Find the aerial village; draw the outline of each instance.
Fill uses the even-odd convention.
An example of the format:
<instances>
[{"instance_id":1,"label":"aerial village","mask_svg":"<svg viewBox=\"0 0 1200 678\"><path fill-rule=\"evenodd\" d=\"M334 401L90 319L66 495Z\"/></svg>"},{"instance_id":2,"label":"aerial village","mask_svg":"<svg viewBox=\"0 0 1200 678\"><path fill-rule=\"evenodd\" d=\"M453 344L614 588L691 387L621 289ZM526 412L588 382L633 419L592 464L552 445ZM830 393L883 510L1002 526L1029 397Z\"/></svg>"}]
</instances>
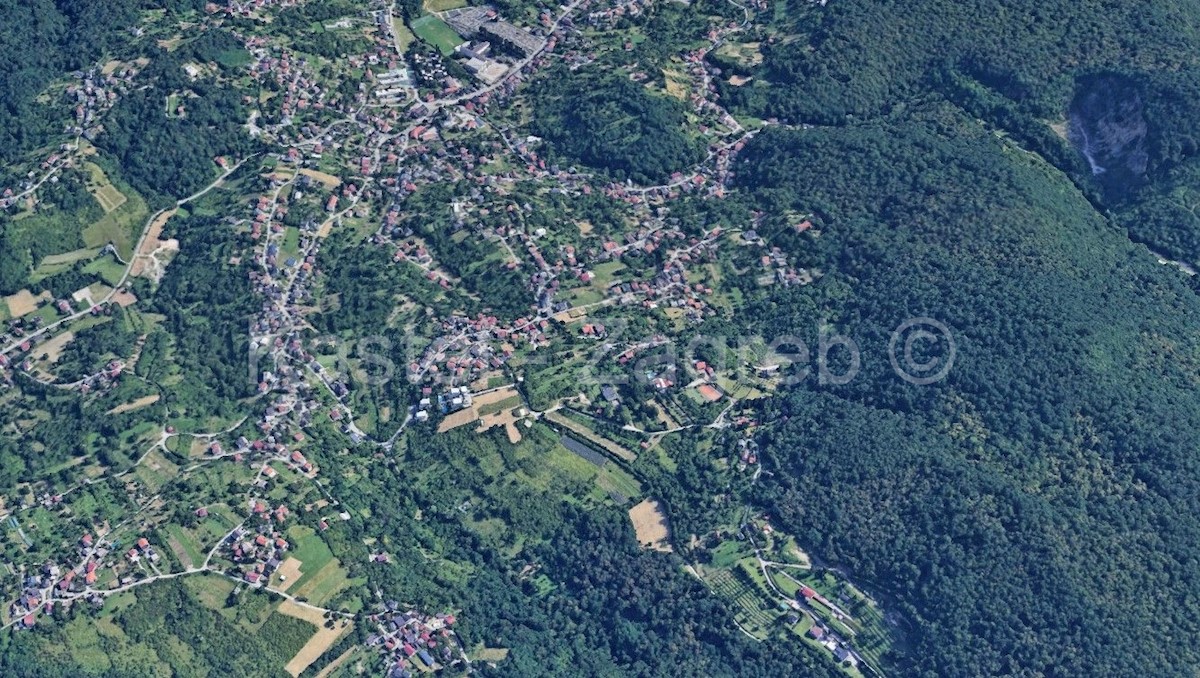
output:
<instances>
[{"instance_id":1,"label":"aerial village","mask_svg":"<svg viewBox=\"0 0 1200 678\"><path fill-rule=\"evenodd\" d=\"M421 611L397 601L398 591L355 611L334 610L332 595L312 596L321 581L346 577L340 567L311 567L324 531L351 519L304 451L308 429L331 422L354 445L387 455L408 426L439 433L467 424L504 427L514 444L536 423L561 429L565 446L588 459L625 461L653 451L666 435L690 428L734 431L727 454L731 472L755 482L763 468L753 433L760 422L749 404L776 389L782 367L763 346L661 358L674 333L720 316L732 301L721 270L735 270L761 287L806 285L822 275L762 233L767 214L735 226L691 223L676 213L680 200L721 200L729 190L738 153L761 127L748 128L721 107L708 54L745 27L736 21L713 25L705 44L677 55L685 102L706 149L703 161L656 186L614 181L553 159L545 141L501 122L524 84L559 62L576 69L596 60L601 49L628 50L627 40L599 47L595 36L642 12L650 0L578 0L541 13L535 22L509 20L492 6L460 7L420 17L426 29L439 28L440 49L403 49L399 16L382 3L323 27L368 36L365 50L334 60L301 53L270 34L242 34L252 81L273 95L256 102L246 133L277 149L259 158L214 158L214 190L251 160L262 165L222 221L245 235L252 247L240 256L259 307L248 328L257 413L219 431L182 434L165 425L129 438L143 447L131 471L82 479L63 492L30 485L26 497L7 497L1 512L15 543L31 544L20 515L68 516L71 549L36 563L8 563L6 626L31 628L57 608L83 604L98 607L152 581L189 574L222 578L233 590L267 590L339 630L357 624L371 629L366 645L386 662L389 677L469 664L451 611ZM413 331L391 378L406 384L389 428L361 414L373 392L355 383L368 360L313 327L310 317L329 290L322 252L354 234L416 292L398 303L388 322ZM782 600L776 614L747 613L745 632L756 637L772 624L785 624L824 649L853 675L876 670L878 619L864 625L825 592L850 586L838 576L832 586L801 558L803 577L761 564L765 583L747 584L744 561L781 550L766 521L748 520L736 530L738 557L699 576L720 595L742 606L748 592ZM142 346L93 373L60 380L43 348L76 322L137 303L129 288L139 248L108 285L73 299L36 299L30 306L54 309L9 319L0 349L0 381L34 378L46 385L93 395L129 387ZM75 136L89 139L97 116L137 82L138 63L80 75L62 94L78 102ZM87 154L77 143L48 158L23 184L4 191L3 208L36 199L38 188ZM262 22L294 0L227 1L205 6L210 23L232 17ZM189 506L169 505L158 493L172 475L191 481L234 483L219 496L191 495ZM129 518L89 522L80 504L96 487L107 487ZM478 281L501 276L519 300L469 313L483 294ZM788 214L788 238L819 237L815 216ZM571 205L599 200L615 222L601 229ZM431 216L422 196L442 184L458 186L451 201ZM469 244L487 256L469 267L454 250ZM626 332L630 316L654 318L648 330ZM874 603L861 593L854 605L878 616ZM361 75L338 88L329 73ZM871 636L870 650L858 650L858 634ZM582 379L590 364L606 374ZM636 82L648 77L634 67L627 75Z\"/></svg>"}]
</instances>

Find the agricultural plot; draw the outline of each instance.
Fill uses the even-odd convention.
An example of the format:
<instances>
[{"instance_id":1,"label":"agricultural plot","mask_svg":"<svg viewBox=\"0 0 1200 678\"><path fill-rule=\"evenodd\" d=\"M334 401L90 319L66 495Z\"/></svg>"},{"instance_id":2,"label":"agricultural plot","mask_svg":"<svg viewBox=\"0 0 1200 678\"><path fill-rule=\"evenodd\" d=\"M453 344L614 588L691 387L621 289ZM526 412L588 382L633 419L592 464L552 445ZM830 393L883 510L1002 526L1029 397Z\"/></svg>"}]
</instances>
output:
<instances>
[{"instance_id":1,"label":"agricultural plot","mask_svg":"<svg viewBox=\"0 0 1200 678\"><path fill-rule=\"evenodd\" d=\"M117 188L98 165L87 161L82 167L90 174L90 179L87 183L87 188L100 205L105 214L111 213L126 203L128 199L124 193Z\"/></svg>"},{"instance_id":2,"label":"agricultural plot","mask_svg":"<svg viewBox=\"0 0 1200 678\"><path fill-rule=\"evenodd\" d=\"M171 481L177 475L179 468L176 464L166 459L160 450L156 448L148 453L136 469L135 474L146 486L150 492L156 492L164 485Z\"/></svg>"},{"instance_id":3,"label":"agricultural plot","mask_svg":"<svg viewBox=\"0 0 1200 678\"><path fill-rule=\"evenodd\" d=\"M424 0L422 6L424 10L429 13L436 13L464 7L468 5L467 0Z\"/></svg>"},{"instance_id":4,"label":"agricultural plot","mask_svg":"<svg viewBox=\"0 0 1200 678\"><path fill-rule=\"evenodd\" d=\"M203 563L205 556L202 552L200 544L190 532L181 526L172 524L167 527L166 531L169 536L168 545L182 565L186 568L196 567Z\"/></svg>"},{"instance_id":5,"label":"agricultural plot","mask_svg":"<svg viewBox=\"0 0 1200 678\"><path fill-rule=\"evenodd\" d=\"M7 306L9 318L19 318L35 312L41 303L52 300L52 298L49 292L43 292L36 296L32 294L29 290L21 290L4 298L5 304Z\"/></svg>"},{"instance_id":6,"label":"agricultural plot","mask_svg":"<svg viewBox=\"0 0 1200 678\"><path fill-rule=\"evenodd\" d=\"M125 266L121 264L110 255L106 255L90 262L84 267L83 271L97 276L106 283L110 285L115 285L120 282L125 270Z\"/></svg>"},{"instance_id":7,"label":"agricultural plot","mask_svg":"<svg viewBox=\"0 0 1200 678\"><path fill-rule=\"evenodd\" d=\"M306 621L315 626L317 630L294 655L284 668L293 677L298 676L331 647L343 633L349 632L352 628L352 624L337 623L332 629L324 627L324 618L320 611L285 600L279 606L278 613Z\"/></svg>"},{"instance_id":8,"label":"agricultural plot","mask_svg":"<svg viewBox=\"0 0 1200 678\"><path fill-rule=\"evenodd\" d=\"M638 457L631 451L601 436L586 426L556 411L547 413L545 418L555 424L559 425L584 439L588 442L598 446L605 451L610 453L618 458L631 463Z\"/></svg>"},{"instance_id":9,"label":"agricultural plot","mask_svg":"<svg viewBox=\"0 0 1200 678\"><path fill-rule=\"evenodd\" d=\"M709 576L706 581L714 593L729 603L735 618L747 631L761 638L767 636L767 630L775 623L779 612L765 606L762 594L728 570L723 569Z\"/></svg>"},{"instance_id":10,"label":"agricultural plot","mask_svg":"<svg viewBox=\"0 0 1200 678\"><path fill-rule=\"evenodd\" d=\"M671 552L670 535L666 517L659 502L647 498L629 510L629 516L634 526L638 542L645 548L666 552Z\"/></svg>"},{"instance_id":11,"label":"agricultural plot","mask_svg":"<svg viewBox=\"0 0 1200 678\"><path fill-rule=\"evenodd\" d=\"M396 41L398 49L401 53L405 52L410 44L417 38L400 17L393 19L393 30L396 37Z\"/></svg>"},{"instance_id":12,"label":"agricultural plot","mask_svg":"<svg viewBox=\"0 0 1200 678\"><path fill-rule=\"evenodd\" d=\"M143 199L129 188L121 186L121 193L126 199L105 214L103 218L85 228L81 234L86 248L100 248L108 244L113 244L122 259L128 261L133 253L133 248L141 227L145 220L149 215L149 209Z\"/></svg>"},{"instance_id":13,"label":"agricultural plot","mask_svg":"<svg viewBox=\"0 0 1200 678\"><path fill-rule=\"evenodd\" d=\"M824 604L814 600L810 608L832 628L841 631L859 653L874 667L884 666L883 657L890 651L896 640L891 633L879 607L864 593L834 572L809 572L803 577L797 577L802 584L813 589L837 607L837 611Z\"/></svg>"},{"instance_id":14,"label":"agricultural plot","mask_svg":"<svg viewBox=\"0 0 1200 678\"><path fill-rule=\"evenodd\" d=\"M349 584L345 570L334 557L327 544L309 528L305 526L293 526L287 533L289 540L293 541L292 557L300 561L300 576L289 588L289 593L299 597L304 597L314 604L319 604L330 599Z\"/></svg>"},{"instance_id":15,"label":"agricultural plot","mask_svg":"<svg viewBox=\"0 0 1200 678\"><path fill-rule=\"evenodd\" d=\"M596 486L617 504L624 504L642 494L641 485L632 475L613 464L608 464L599 471L596 478Z\"/></svg>"}]
</instances>

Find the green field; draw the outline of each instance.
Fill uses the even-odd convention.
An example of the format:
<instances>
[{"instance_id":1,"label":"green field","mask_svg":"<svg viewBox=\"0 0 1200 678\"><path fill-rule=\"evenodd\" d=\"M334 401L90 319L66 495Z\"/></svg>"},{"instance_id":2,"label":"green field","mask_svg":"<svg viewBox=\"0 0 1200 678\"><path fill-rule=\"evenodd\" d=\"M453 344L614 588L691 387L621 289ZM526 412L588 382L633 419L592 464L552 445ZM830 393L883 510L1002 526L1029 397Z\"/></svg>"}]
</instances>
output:
<instances>
[{"instance_id":1,"label":"green field","mask_svg":"<svg viewBox=\"0 0 1200 678\"><path fill-rule=\"evenodd\" d=\"M177 542L186 558L179 557L185 567L194 567L203 563L205 556L201 551L201 547L194 535L181 526L173 524L167 527L167 531L173 542ZM177 552L177 556L182 555ZM170 545L174 548L174 544Z\"/></svg>"},{"instance_id":2,"label":"green field","mask_svg":"<svg viewBox=\"0 0 1200 678\"><path fill-rule=\"evenodd\" d=\"M635 500L641 496L641 487L639 482L631 475L614 464L610 463L602 467L597 474L596 481L597 487L615 500L618 498L612 495L619 495L627 500Z\"/></svg>"},{"instance_id":3,"label":"green field","mask_svg":"<svg viewBox=\"0 0 1200 678\"><path fill-rule=\"evenodd\" d=\"M283 261L290 257L297 257L299 253L300 243L300 232L298 228L294 227L288 227L285 232L283 242L280 249L280 259Z\"/></svg>"},{"instance_id":4,"label":"green field","mask_svg":"<svg viewBox=\"0 0 1200 678\"><path fill-rule=\"evenodd\" d=\"M434 46L445 56L452 54L455 47L465 42L451 27L435 16L427 15L414 20L411 24L412 31L418 37Z\"/></svg>"},{"instance_id":5,"label":"green field","mask_svg":"<svg viewBox=\"0 0 1200 678\"><path fill-rule=\"evenodd\" d=\"M98 248L110 243L115 246L121 258L127 261L132 257L134 245L141 228L149 214L149 210L143 199L129 188L121 185L120 190L127 198L120 206L83 230L82 235L85 246L91 248Z\"/></svg>"},{"instance_id":6,"label":"green field","mask_svg":"<svg viewBox=\"0 0 1200 678\"><path fill-rule=\"evenodd\" d=\"M402 54L416 38L408 27L400 18L393 19L393 29L395 33L398 49Z\"/></svg>"},{"instance_id":7,"label":"green field","mask_svg":"<svg viewBox=\"0 0 1200 678\"><path fill-rule=\"evenodd\" d=\"M744 626L747 631L757 636L766 634L778 616L778 611L766 606L761 592L755 590L743 580L728 570L721 570L706 579L713 592L730 604L735 620Z\"/></svg>"},{"instance_id":8,"label":"green field","mask_svg":"<svg viewBox=\"0 0 1200 678\"><path fill-rule=\"evenodd\" d=\"M288 588L288 592L294 595L308 598L315 603L324 596L330 596L345 585L347 581L345 573L328 546L309 526L293 526L286 533L291 545L289 555L301 561L301 576Z\"/></svg>"},{"instance_id":9,"label":"green field","mask_svg":"<svg viewBox=\"0 0 1200 678\"><path fill-rule=\"evenodd\" d=\"M165 484L177 476L179 467L164 456L158 449L150 452L137 467L135 474L147 487L152 492L156 492Z\"/></svg>"},{"instance_id":10,"label":"green field","mask_svg":"<svg viewBox=\"0 0 1200 678\"><path fill-rule=\"evenodd\" d=\"M119 283L125 271L125 266L116 261L110 254L92 261L83 268L84 272L95 274L106 283L110 285L115 285Z\"/></svg>"},{"instance_id":11,"label":"green field","mask_svg":"<svg viewBox=\"0 0 1200 678\"><path fill-rule=\"evenodd\" d=\"M423 5L424 11L432 13L441 12L453 9L464 7L468 5L467 0L424 0Z\"/></svg>"},{"instance_id":12,"label":"green field","mask_svg":"<svg viewBox=\"0 0 1200 678\"><path fill-rule=\"evenodd\" d=\"M238 48L234 49L226 50L217 56L217 61L222 65L228 68L236 68L247 65L252 62L252 57L250 53L243 49Z\"/></svg>"}]
</instances>

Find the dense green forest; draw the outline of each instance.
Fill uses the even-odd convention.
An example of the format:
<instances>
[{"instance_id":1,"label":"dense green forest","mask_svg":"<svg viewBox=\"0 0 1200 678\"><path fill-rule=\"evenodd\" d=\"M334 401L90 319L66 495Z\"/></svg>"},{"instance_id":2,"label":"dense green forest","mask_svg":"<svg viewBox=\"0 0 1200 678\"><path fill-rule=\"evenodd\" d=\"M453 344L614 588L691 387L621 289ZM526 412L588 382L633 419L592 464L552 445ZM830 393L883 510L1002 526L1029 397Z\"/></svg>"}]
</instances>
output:
<instances>
[{"instance_id":1,"label":"dense green forest","mask_svg":"<svg viewBox=\"0 0 1200 678\"><path fill-rule=\"evenodd\" d=\"M813 338L816 318L828 318L862 347L862 373L847 385L804 388L778 402L774 414L787 422L766 436L779 483L766 485L764 499L785 524L821 554L892 594L914 622L920 645L910 656L913 670L931 675L1030 673L1117 675L1133 671L1159 673L1200 665L1194 643L1159 643L1164 627L1190 637L1196 616L1195 555L1200 546L1197 508L1200 354L1192 324L1200 314L1200 302L1174 269L1161 266L1107 223L1064 176L949 106L936 105L887 122L808 132L772 130L755 139L739 165L739 183L767 210L813 209L826 228L810 246L834 273L803 292L776 295L744 309L744 317L770 337L790 333ZM887 358L890 333L903 319L929 315L952 327L959 355L945 382L918 388L895 377Z\"/></svg>"},{"instance_id":2,"label":"dense green forest","mask_svg":"<svg viewBox=\"0 0 1200 678\"><path fill-rule=\"evenodd\" d=\"M655 183L663 180L673 172L685 169L705 156L702 144L688 135L684 128L686 106L676 99L653 94L648 89L624 76L594 68L572 73L564 67L558 67L533 86L530 93L534 116L531 125L533 133L551 142L552 158L564 162L576 161L612 172L619 180L628 178L640 183Z\"/></svg>"},{"instance_id":3,"label":"dense green forest","mask_svg":"<svg viewBox=\"0 0 1200 678\"><path fill-rule=\"evenodd\" d=\"M1193 158L1199 148L1195 126L1200 78L1194 45L1200 8L1195 2L1136 5L1097 1L1047 3L1021 0L1002 3L937 0L834 3L819 9L798 0L790 4L780 30L800 32L800 38L770 36L762 45L762 65L738 69L758 76L749 87L722 86L722 97L737 111L794 122L844 126L888 115L927 97L948 98L1065 170L1102 208L1116 211L1119 224L1136 237L1182 260L1200 260L1200 227L1186 207L1178 210L1180 184L1195 173ZM1115 171L1112 165L1092 175L1086 163L1050 130L1056 122L1078 147L1080 134L1124 100L1131 104L1090 146L1120 146L1117 160L1145 154L1133 172Z\"/></svg>"},{"instance_id":4,"label":"dense green forest","mask_svg":"<svg viewBox=\"0 0 1200 678\"><path fill-rule=\"evenodd\" d=\"M121 99L108 118L106 133L97 142L120 162L125 178L144 195L155 197L160 205L167 198L179 199L198 191L216 178L218 169L214 161L217 156L244 157L255 149L253 141L242 130L246 115L237 90L213 81L188 81L176 56L164 54L153 63L158 65L154 86L130 93ZM163 115L162 103L170 93L184 90L188 93L183 99L186 116L173 118Z\"/></svg>"},{"instance_id":5,"label":"dense green forest","mask_svg":"<svg viewBox=\"0 0 1200 678\"><path fill-rule=\"evenodd\" d=\"M152 301L153 309L165 316L162 327L168 334L171 354L185 378L167 397L171 407L191 417L214 415L232 416L236 411L236 401L253 393L255 375L249 373L249 342L247 334L254 302L245 264L232 266L227 262L237 249L234 229L216 218L195 215L186 218L176 217L170 223L172 235L181 241L180 252L168 268Z\"/></svg>"}]
</instances>

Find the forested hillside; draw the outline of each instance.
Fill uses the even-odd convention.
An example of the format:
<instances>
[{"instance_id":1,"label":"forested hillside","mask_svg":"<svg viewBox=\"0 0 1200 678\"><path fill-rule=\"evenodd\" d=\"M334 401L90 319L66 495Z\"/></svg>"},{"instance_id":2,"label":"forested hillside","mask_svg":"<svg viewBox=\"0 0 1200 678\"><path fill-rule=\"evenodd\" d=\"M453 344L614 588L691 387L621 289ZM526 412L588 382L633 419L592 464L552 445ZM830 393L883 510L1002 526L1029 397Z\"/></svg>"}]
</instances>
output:
<instances>
[{"instance_id":1,"label":"forested hillside","mask_svg":"<svg viewBox=\"0 0 1200 678\"><path fill-rule=\"evenodd\" d=\"M4 0L0 5L0 68L0 159L7 164L36 147L47 143L65 119L61 109L34 100L50 82L64 71L89 67L105 50L114 48L119 39L119 32L133 25L137 17L138 1L130 0L97 3L84 0Z\"/></svg>"},{"instance_id":2,"label":"forested hillside","mask_svg":"<svg viewBox=\"0 0 1200 678\"><path fill-rule=\"evenodd\" d=\"M981 120L1017 138L1025 148L1040 153L1069 175L1104 209L1117 210L1119 226L1174 257L1194 262L1200 258L1200 226L1188 209L1187 190L1179 186L1183 177L1194 175L1193 160L1199 148L1195 125L1200 78L1195 45L1200 7L1194 2L1135 5L1098 1L1045 3L1020 0L1002 3L934 0L838 2L819 9L800 1L791 3L779 31L767 33L761 66L745 71L758 77L749 87L722 86L722 94L736 110L800 123L845 126L887 115L928 97L948 98ZM1116 147L1115 160L1124 161L1131 153L1144 156L1132 172L1088 165L1079 154L1066 148L1068 135L1075 147L1097 146L1101 156ZM1083 132L1095 132L1096 117L1110 116L1100 133L1082 143Z\"/></svg>"},{"instance_id":3,"label":"forested hillside","mask_svg":"<svg viewBox=\"0 0 1200 678\"><path fill-rule=\"evenodd\" d=\"M1200 302L1174 269L1160 266L1102 219L1063 176L948 106L933 106L902 118L838 130L763 133L746 152L739 173L740 184L775 212L806 205L827 225L814 247L836 273L805 292L747 309L746 316L773 337L812 327L812 306L862 346L863 373L849 384L797 392L776 405L788 422L768 435L781 483L767 492L776 514L821 553L891 592L915 621L920 647L910 655L914 670L939 675L1034 673L1120 675L1132 669L1155 674L1200 663L1193 644L1160 642L1165 627L1187 637L1197 615L1194 561L1200 541L1197 513L1200 351L1193 328ZM894 376L887 358L889 334L910 316L933 316L953 328L959 356L944 383L913 387Z\"/></svg>"}]
</instances>

